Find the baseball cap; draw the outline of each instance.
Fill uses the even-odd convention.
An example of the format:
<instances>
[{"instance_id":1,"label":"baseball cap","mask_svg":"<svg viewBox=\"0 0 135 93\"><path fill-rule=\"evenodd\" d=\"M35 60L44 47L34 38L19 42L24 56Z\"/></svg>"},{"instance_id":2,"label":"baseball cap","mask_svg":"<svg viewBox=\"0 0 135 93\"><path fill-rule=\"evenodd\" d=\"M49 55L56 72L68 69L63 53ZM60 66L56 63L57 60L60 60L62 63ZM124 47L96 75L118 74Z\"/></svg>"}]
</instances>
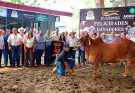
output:
<instances>
[{"instance_id":1,"label":"baseball cap","mask_svg":"<svg viewBox=\"0 0 135 93\"><path fill-rule=\"evenodd\" d=\"M69 48L69 44L67 43L65 43L63 47L65 48Z\"/></svg>"}]
</instances>

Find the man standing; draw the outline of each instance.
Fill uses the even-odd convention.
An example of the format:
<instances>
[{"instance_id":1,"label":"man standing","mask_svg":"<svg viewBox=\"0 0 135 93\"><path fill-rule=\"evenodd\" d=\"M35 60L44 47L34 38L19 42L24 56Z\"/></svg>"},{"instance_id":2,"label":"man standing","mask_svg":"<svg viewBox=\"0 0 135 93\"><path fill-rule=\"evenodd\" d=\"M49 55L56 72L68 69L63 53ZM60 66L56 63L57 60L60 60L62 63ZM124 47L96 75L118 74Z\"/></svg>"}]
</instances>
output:
<instances>
[{"instance_id":1,"label":"man standing","mask_svg":"<svg viewBox=\"0 0 135 93\"><path fill-rule=\"evenodd\" d=\"M76 36L75 37L75 32L73 31L69 34L72 35L68 38L67 39L67 43L69 44L70 48L69 57L73 59L75 59L76 50L75 50L78 40Z\"/></svg>"},{"instance_id":2,"label":"man standing","mask_svg":"<svg viewBox=\"0 0 135 93\"><path fill-rule=\"evenodd\" d=\"M17 33L17 29L15 28L12 29L13 34L12 34L9 36L7 42L8 40L8 44L9 50L13 51L12 52L12 64L13 62L12 66L15 67L17 66L18 68L20 65L20 51L22 43L22 40L20 34ZM16 66L15 62L16 60L17 64Z\"/></svg>"},{"instance_id":3,"label":"man standing","mask_svg":"<svg viewBox=\"0 0 135 93\"><path fill-rule=\"evenodd\" d=\"M108 37L109 41L109 43L116 42L114 41L120 40L120 37L118 35L117 37L114 31L112 31L110 36Z\"/></svg>"},{"instance_id":4,"label":"man standing","mask_svg":"<svg viewBox=\"0 0 135 93\"><path fill-rule=\"evenodd\" d=\"M50 28L44 36L45 44L45 50L44 63L45 64L48 66L51 64L52 59L51 58L52 55L51 50L52 52L51 47L52 38L51 33L51 31Z\"/></svg>"},{"instance_id":5,"label":"man standing","mask_svg":"<svg viewBox=\"0 0 135 93\"><path fill-rule=\"evenodd\" d=\"M1 66L1 61L3 48L4 44L3 35L3 31L4 30L0 29L0 68Z\"/></svg>"},{"instance_id":6,"label":"man standing","mask_svg":"<svg viewBox=\"0 0 135 93\"><path fill-rule=\"evenodd\" d=\"M25 32L27 30L22 27L18 29L18 31L20 34L22 39L22 43L21 54L21 63L23 67L24 64L24 42L25 36L24 34Z\"/></svg>"},{"instance_id":7,"label":"man standing","mask_svg":"<svg viewBox=\"0 0 135 93\"><path fill-rule=\"evenodd\" d=\"M59 30L60 29L56 28L55 33L53 36L53 40L56 41L58 41L60 36L59 31Z\"/></svg>"},{"instance_id":8,"label":"man standing","mask_svg":"<svg viewBox=\"0 0 135 93\"><path fill-rule=\"evenodd\" d=\"M44 40L43 33L42 31L39 31L39 34L35 36L35 41L36 45L35 52L36 56L35 54L36 62L37 66L41 65L41 58L43 54L45 48L45 44Z\"/></svg>"},{"instance_id":9,"label":"man standing","mask_svg":"<svg viewBox=\"0 0 135 93\"><path fill-rule=\"evenodd\" d=\"M78 46L79 46L78 55L78 65L81 65L81 61L82 62L84 66L85 64L85 54L84 45L83 47L80 43ZM82 32L80 36L81 37L85 36L85 32Z\"/></svg>"},{"instance_id":10,"label":"man standing","mask_svg":"<svg viewBox=\"0 0 135 93\"><path fill-rule=\"evenodd\" d=\"M4 36L3 35L4 43L4 48L3 52L4 58L4 65L7 66L8 62L8 57L9 55L10 65L11 67L12 65L12 55L11 50L9 50L8 46L8 42L7 41L10 34L11 33L9 29L6 29L6 32Z\"/></svg>"}]
</instances>

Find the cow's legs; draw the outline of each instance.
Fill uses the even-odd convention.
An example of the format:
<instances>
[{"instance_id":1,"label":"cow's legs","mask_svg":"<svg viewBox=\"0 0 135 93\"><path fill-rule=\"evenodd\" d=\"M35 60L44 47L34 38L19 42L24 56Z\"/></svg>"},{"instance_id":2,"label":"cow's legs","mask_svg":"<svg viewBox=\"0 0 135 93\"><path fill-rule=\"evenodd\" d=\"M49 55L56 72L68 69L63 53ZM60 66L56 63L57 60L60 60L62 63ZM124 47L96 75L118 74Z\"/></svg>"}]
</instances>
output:
<instances>
[{"instance_id":1,"label":"cow's legs","mask_svg":"<svg viewBox=\"0 0 135 93\"><path fill-rule=\"evenodd\" d=\"M128 72L130 64L128 61L125 65L125 68L124 77L127 77L128 76Z\"/></svg>"},{"instance_id":2,"label":"cow's legs","mask_svg":"<svg viewBox=\"0 0 135 93\"><path fill-rule=\"evenodd\" d=\"M95 62L94 60L94 80L96 80L98 73L99 62Z\"/></svg>"},{"instance_id":3,"label":"cow's legs","mask_svg":"<svg viewBox=\"0 0 135 93\"><path fill-rule=\"evenodd\" d=\"M133 78L135 81L135 62L132 67L133 71Z\"/></svg>"}]
</instances>

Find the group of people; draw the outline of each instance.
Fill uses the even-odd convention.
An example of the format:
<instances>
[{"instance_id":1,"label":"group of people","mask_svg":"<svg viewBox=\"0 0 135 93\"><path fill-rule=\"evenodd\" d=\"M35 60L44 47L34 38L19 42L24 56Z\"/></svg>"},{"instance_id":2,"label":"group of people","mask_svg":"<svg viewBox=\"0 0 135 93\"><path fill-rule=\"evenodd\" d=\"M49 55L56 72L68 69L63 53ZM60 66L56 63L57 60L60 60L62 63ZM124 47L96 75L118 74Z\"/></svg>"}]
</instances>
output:
<instances>
[{"instance_id":1,"label":"group of people","mask_svg":"<svg viewBox=\"0 0 135 93\"><path fill-rule=\"evenodd\" d=\"M40 66L41 64L41 59L44 53L44 64L41 65L48 65L46 66L54 65L55 62L57 62L56 67L58 68L61 66L65 68L71 68L71 73L73 69L75 64L75 59L76 51L78 51L78 65L80 65L82 63L84 66L86 62L85 55L84 46L82 46L79 42L79 38L89 33L84 32L80 32L80 37L75 36L76 32L73 31L69 33L67 31L62 33L59 33L59 29L57 27L55 31L51 31L49 28L45 34L43 34L43 31L38 31L31 27L30 28L30 29L27 33L25 28L22 27L18 29L16 28L11 29L13 30L6 29L5 31L1 29L0 30L0 67L1 65L2 53L4 57L4 66L8 66L8 64L11 66L12 67L18 67L22 66L25 67L29 67ZM127 39L131 39L134 43L135 41L135 34L134 32L132 38L128 38L130 37L125 33L122 33L118 35L117 36L113 30L110 35L108 35L104 33L100 34L101 39L102 38L104 42L109 43L111 43L117 40L127 38ZM56 41L61 43L61 49L58 56L51 52L55 49L57 50L57 47L53 48L52 43ZM95 39L100 36L96 33L93 33L91 36L92 39ZM8 58L9 60L9 64L8 62ZM54 72L56 70L55 68Z\"/></svg>"},{"instance_id":2,"label":"group of people","mask_svg":"<svg viewBox=\"0 0 135 93\"><path fill-rule=\"evenodd\" d=\"M57 27L55 31L54 32L56 33L52 33L52 32L49 28L45 34L43 34L43 31L39 31L33 30L35 29L31 27L29 31L27 33L25 28L22 27L18 29L16 28L12 28L12 30L6 29L5 31L1 29L0 30L0 67L1 65L2 53L4 57L4 66L8 66L8 64L11 66L12 67L18 67L22 66L25 67L29 67L40 66L41 64L41 60L43 53L44 55L44 64L41 65L45 65L49 66L53 64L54 64L55 59L52 54L52 46L51 46L53 41L61 42L62 43L62 47L61 52L63 49L64 44L68 44L70 49L68 57L73 59L75 60L76 49L77 50L76 46L78 43L78 37L75 36L76 33L73 31L70 33L67 32L59 33L59 29ZM83 63L85 62L84 49L82 48L79 49L80 53L80 56L78 57L79 61L79 65L81 62L81 58ZM83 52L83 56L81 55ZM8 62L8 58L9 60L9 64Z\"/></svg>"}]
</instances>

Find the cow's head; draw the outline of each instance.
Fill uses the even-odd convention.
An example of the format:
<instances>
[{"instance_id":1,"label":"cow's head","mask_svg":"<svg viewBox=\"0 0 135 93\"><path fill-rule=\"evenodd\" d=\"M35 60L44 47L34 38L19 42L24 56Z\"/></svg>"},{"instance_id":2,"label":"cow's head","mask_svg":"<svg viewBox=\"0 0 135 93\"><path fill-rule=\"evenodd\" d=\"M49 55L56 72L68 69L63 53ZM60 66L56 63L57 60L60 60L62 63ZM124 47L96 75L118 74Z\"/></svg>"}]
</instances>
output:
<instances>
[{"instance_id":1,"label":"cow's head","mask_svg":"<svg viewBox=\"0 0 135 93\"><path fill-rule=\"evenodd\" d=\"M93 42L92 37L91 39L89 35L85 35L81 37L79 41L80 41L80 43L84 46L91 45Z\"/></svg>"}]
</instances>

